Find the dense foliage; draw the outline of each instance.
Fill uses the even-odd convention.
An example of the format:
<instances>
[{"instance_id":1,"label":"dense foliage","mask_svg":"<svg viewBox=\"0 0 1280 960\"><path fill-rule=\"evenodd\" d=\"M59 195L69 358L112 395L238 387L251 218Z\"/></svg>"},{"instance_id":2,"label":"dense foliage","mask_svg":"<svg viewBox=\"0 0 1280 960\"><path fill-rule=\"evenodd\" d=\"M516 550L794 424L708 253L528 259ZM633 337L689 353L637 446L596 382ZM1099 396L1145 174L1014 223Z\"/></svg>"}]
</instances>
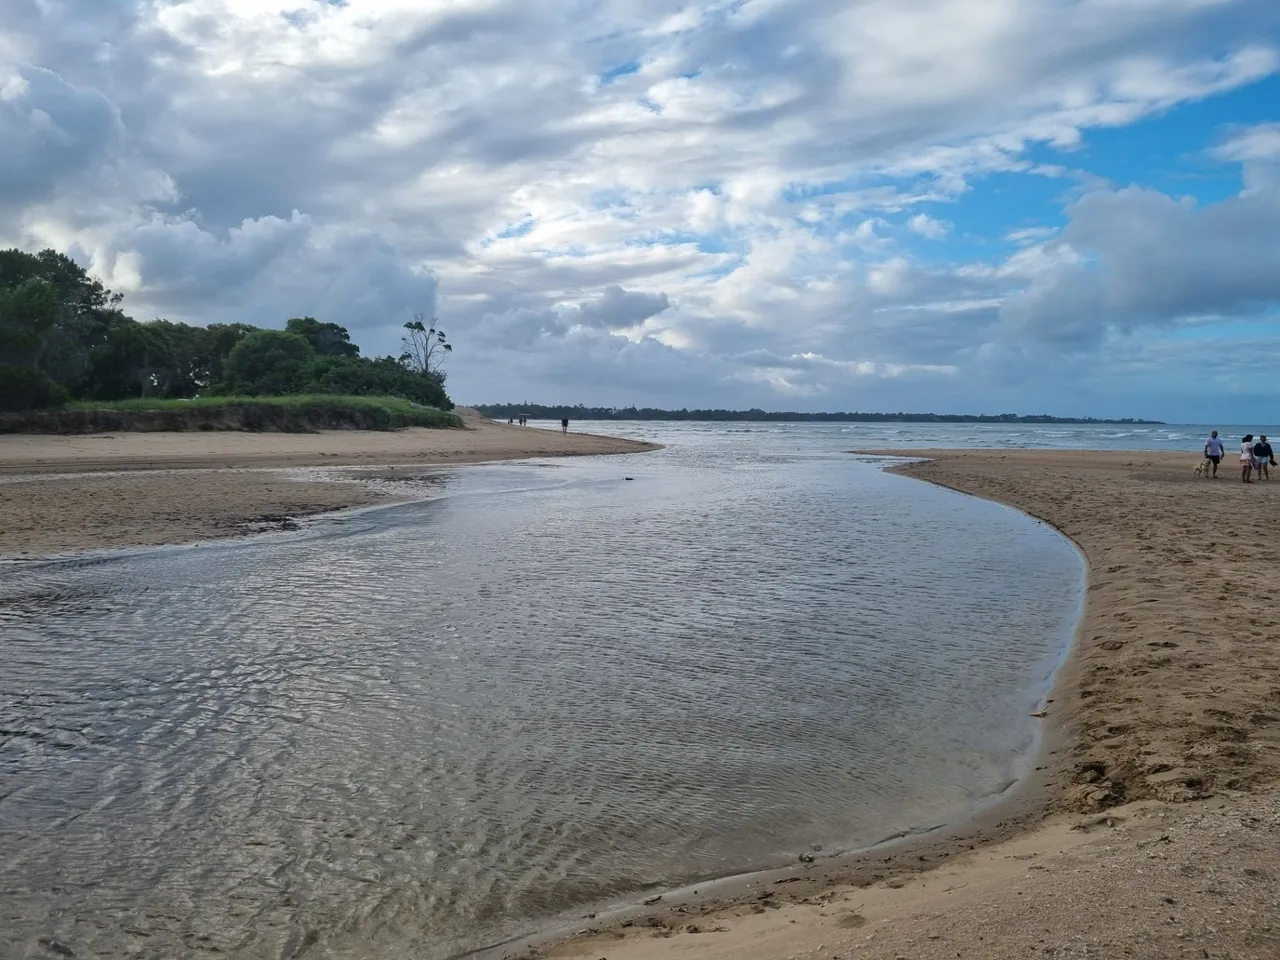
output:
<instances>
[{"instance_id":1,"label":"dense foliage","mask_svg":"<svg viewBox=\"0 0 1280 960\"><path fill-rule=\"evenodd\" d=\"M805 412L777 412L758 409L743 410L699 409L613 408L577 406L550 406L526 403L477 405L476 409L493 419L500 420L527 416L533 419L610 420L724 421L741 422L756 421L779 422L913 422L980 423L1153 424L1159 421L1124 419L1066 418L1043 415L974 415L915 413Z\"/></svg>"},{"instance_id":2,"label":"dense foliage","mask_svg":"<svg viewBox=\"0 0 1280 960\"><path fill-rule=\"evenodd\" d=\"M112 293L69 258L50 249L34 255L13 249L0 251L0 412L57 407L73 401L101 401L177 399L216 395L277 396L308 394L395 397L447 410L453 406L444 390L444 375L437 365L426 369L413 356L364 358L344 327L307 317L289 319L285 330L267 330L240 323L197 326L161 320L138 322L121 311L121 296Z\"/></svg>"}]
</instances>

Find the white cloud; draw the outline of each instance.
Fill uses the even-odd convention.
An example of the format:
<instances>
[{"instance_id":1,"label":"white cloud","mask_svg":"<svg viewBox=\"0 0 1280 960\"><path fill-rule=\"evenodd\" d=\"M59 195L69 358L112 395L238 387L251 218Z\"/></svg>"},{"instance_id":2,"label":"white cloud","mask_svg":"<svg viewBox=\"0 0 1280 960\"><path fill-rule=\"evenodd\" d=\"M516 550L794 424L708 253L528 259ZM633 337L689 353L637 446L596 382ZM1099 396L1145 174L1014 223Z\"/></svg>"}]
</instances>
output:
<instances>
[{"instance_id":1,"label":"white cloud","mask_svg":"<svg viewBox=\"0 0 1280 960\"><path fill-rule=\"evenodd\" d=\"M940 240L946 238L951 226L948 222L934 219L923 213L911 217L907 222L910 231L928 239Z\"/></svg>"},{"instance_id":2,"label":"white cloud","mask_svg":"<svg viewBox=\"0 0 1280 960\"><path fill-rule=\"evenodd\" d=\"M1202 206L1194 201L1136 187L1088 194L1067 209L1071 219L1056 243L1071 254L1037 271L1027 289L1003 303L1001 314L1010 335L1079 346L1095 344L1109 329L1132 330L1151 325L1164 326L1197 315L1234 316L1260 311L1280 300L1280 272L1275 269L1275 252L1280 249L1280 183L1277 188L1248 191L1220 203Z\"/></svg>"},{"instance_id":3,"label":"white cloud","mask_svg":"<svg viewBox=\"0 0 1280 960\"><path fill-rule=\"evenodd\" d=\"M311 218L295 211L288 218L266 217L247 221L225 232L214 232L189 219L156 218L123 226L105 235L102 245L87 251L109 285L127 295L129 301L149 304L152 313L187 322L240 322L279 326L290 316L321 316L351 327L355 340L391 351L404 321L415 312L435 313L437 279L429 271L411 266L383 237L367 231L318 226Z\"/></svg>"},{"instance_id":4,"label":"white cloud","mask_svg":"<svg viewBox=\"0 0 1280 960\"><path fill-rule=\"evenodd\" d=\"M1214 154L1221 160L1246 162L1255 161L1280 162L1280 123L1265 123L1234 131L1224 143L1214 150Z\"/></svg>"},{"instance_id":5,"label":"white cloud","mask_svg":"<svg viewBox=\"0 0 1280 960\"><path fill-rule=\"evenodd\" d=\"M107 0L15 1L0 42L0 242L69 248L124 291L135 314L274 322L305 312L352 325L368 350L393 350L399 322L434 302L456 345L450 384L468 400L511 389L567 391L572 399L719 397L768 406L777 396L856 399L859 382L929 383L940 403L967 382L991 384L988 366L1056 338L1077 348L1201 309L1238 313L1272 301L1250 242L1270 241L1275 125L1234 131L1214 154L1246 165L1249 190L1220 206L1183 208L1172 198L1117 190L1064 163L1042 163L1036 145L1075 150L1096 127L1118 127L1235 88L1275 71L1280 8L1264 0L1101 0L1034 4L1019 0L715 2L604 0L587 8L490 1L365 0L361 3ZM1000 222L991 232L1022 247L1009 259L929 264L903 252L886 217L929 240L951 236L952 226L920 206L972 202L974 184L994 173L1063 179L1078 198L1062 236ZM1222 251L1191 249L1195 236L1222 238ZM1163 256L1180 274L1144 288L1160 275Z\"/></svg>"},{"instance_id":6,"label":"white cloud","mask_svg":"<svg viewBox=\"0 0 1280 960\"><path fill-rule=\"evenodd\" d=\"M1057 233L1057 227L1028 227L1010 231L1005 235L1007 240L1016 243L1023 244L1041 241Z\"/></svg>"},{"instance_id":7,"label":"white cloud","mask_svg":"<svg viewBox=\"0 0 1280 960\"><path fill-rule=\"evenodd\" d=\"M102 198L111 197L115 204L171 199L175 190L168 177L148 167L131 147L117 107L99 91L75 86L53 71L26 64L0 65L0 199L0 207L31 210L62 199L73 224L91 219L90 212L102 205Z\"/></svg>"}]
</instances>

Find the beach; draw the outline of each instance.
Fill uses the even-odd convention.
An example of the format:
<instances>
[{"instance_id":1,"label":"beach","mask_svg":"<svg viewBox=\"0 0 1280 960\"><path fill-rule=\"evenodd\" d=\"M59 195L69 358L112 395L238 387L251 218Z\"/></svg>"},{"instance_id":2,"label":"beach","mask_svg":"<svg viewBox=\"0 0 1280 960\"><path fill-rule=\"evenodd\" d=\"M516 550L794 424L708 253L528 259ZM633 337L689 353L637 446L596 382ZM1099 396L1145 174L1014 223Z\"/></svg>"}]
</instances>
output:
<instances>
[{"instance_id":1,"label":"beach","mask_svg":"<svg viewBox=\"0 0 1280 960\"><path fill-rule=\"evenodd\" d=\"M1187 455L1088 451L921 450L919 462L873 460L896 473L1007 505L1052 526L1075 542L1089 564L1086 600L1074 647L1035 716L1044 737L1032 772L963 822L886 842L865 853L831 857L817 849L786 868L688 887L628 894L616 905L578 911L526 938L479 953L483 959L544 957L578 960L664 960L668 958L942 960L1028 957L1271 958L1280 955L1280 654L1270 609L1280 594L1280 551L1271 535L1280 516L1280 480L1245 487L1229 468L1218 481L1197 479ZM0 438L0 553L36 555L95 547L175 543L285 528L314 513L420 498L435 466L518 457L627 452L647 444L472 421L474 430L301 435L229 434ZM479 570L491 574L493 552L484 551ZM918 496L907 496L913 518L922 516ZM608 628L619 634L634 616ZM495 537L508 527L494 518Z\"/></svg>"},{"instance_id":2,"label":"beach","mask_svg":"<svg viewBox=\"0 0 1280 960\"><path fill-rule=\"evenodd\" d=\"M1062 536L998 505L901 478L849 458L838 430L761 438L735 431L583 424L584 429L658 440L667 447L639 457L578 457L457 467L360 471L378 488L403 471L424 500L303 524L305 535L266 536L187 549L143 549L49 563L9 563L0 582L0 632L17 644L8 687L31 696L1 699L0 722L21 758L0 822L10 842L0 872L13 919L0 941L21 952L52 936L81 955L284 957L301 936L331 958L443 960L552 926L561 914L594 912L611 895L637 898L692 882L789 864L810 848L857 849L905 828L966 820L977 798L997 795L1024 772L1039 722L1030 719L1070 641L1086 582L1083 558ZM931 606L951 610L943 634L916 615ZM917 539L886 535L900 529L930 529L931 556Z\"/></svg>"},{"instance_id":3,"label":"beach","mask_svg":"<svg viewBox=\"0 0 1280 960\"><path fill-rule=\"evenodd\" d=\"M408 477L437 466L544 457L620 454L655 449L651 444L574 432L567 433L495 423L473 411L461 409L465 430L331 431L302 434L227 432L150 432L74 435L0 435L0 556L33 557L81 550L186 543L292 528L299 519L339 510L393 503L416 495L406 486L334 482L365 477Z\"/></svg>"},{"instance_id":4,"label":"beach","mask_svg":"<svg viewBox=\"0 0 1280 960\"><path fill-rule=\"evenodd\" d=\"M969 823L873 850L664 896L648 905L576 921L574 935L557 941L512 945L494 956L548 956L570 960L856 958L928 960L1043 956L1272 958L1280 955L1280 650L1274 610L1280 591L1280 480L1245 486L1229 462L1217 481L1196 478L1193 456L1123 452L918 451L927 460L893 467L902 474L1012 506L1055 527L1078 544L1089 564L1087 601L1075 645L1043 707L1044 741L1035 773Z\"/></svg>"}]
</instances>

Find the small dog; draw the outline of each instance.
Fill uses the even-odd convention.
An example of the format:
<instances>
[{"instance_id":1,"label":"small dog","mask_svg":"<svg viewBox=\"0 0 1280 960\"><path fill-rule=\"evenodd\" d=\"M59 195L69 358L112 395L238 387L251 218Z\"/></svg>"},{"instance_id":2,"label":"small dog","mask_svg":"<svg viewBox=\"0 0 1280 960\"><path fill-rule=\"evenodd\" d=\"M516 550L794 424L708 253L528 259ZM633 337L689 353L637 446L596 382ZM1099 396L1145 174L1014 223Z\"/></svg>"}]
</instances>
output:
<instances>
[{"instance_id":1,"label":"small dog","mask_svg":"<svg viewBox=\"0 0 1280 960\"><path fill-rule=\"evenodd\" d=\"M1212 461L1205 457L1194 469L1194 476L1207 479L1210 475Z\"/></svg>"}]
</instances>

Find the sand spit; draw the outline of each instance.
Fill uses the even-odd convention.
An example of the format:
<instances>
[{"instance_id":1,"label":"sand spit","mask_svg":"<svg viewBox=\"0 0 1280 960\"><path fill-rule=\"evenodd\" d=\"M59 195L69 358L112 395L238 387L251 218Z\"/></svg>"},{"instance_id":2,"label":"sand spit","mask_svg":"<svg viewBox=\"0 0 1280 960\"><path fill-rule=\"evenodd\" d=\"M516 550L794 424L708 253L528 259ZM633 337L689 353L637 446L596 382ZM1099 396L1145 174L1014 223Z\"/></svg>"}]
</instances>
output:
<instances>
[{"instance_id":1,"label":"sand spit","mask_svg":"<svg viewBox=\"0 0 1280 960\"><path fill-rule=\"evenodd\" d=\"M126 433L70 436L0 435L0 556L32 557L89 549L184 543L292 527L300 517L415 498L414 491L319 480L296 467L396 467L401 476L417 468L513 459L630 453L656 449L655 445L616 438L517 427L491 422L473 411L461 410L467 430L334 431L306 434L220 432L200 433Z\"/></svg>"},{"instance_id":2,"label":"sand spit","mask_svg":"<svg viewBox=\"0 0 1280 960\"><path fill-rule=\"evenodd\" d=\"M1280 583L1280 480L1245 487L1229 469L1216 481L1194 478L1195 455L1037 451L916 451L931 460L895 468L902 473L1017 507L1073 537L1090 563L1087 604L1077 643L1045 708L1046 742L1039 770L1004 802L956 829L859 855L733 880L697 895L672 896L617 915L581 918L569 939L510 945L490 955L578 960L666 960L674 957L745 960L927 960L1071 957L1272 959L1280 956Z\"/></svg>"}]
</instances>

